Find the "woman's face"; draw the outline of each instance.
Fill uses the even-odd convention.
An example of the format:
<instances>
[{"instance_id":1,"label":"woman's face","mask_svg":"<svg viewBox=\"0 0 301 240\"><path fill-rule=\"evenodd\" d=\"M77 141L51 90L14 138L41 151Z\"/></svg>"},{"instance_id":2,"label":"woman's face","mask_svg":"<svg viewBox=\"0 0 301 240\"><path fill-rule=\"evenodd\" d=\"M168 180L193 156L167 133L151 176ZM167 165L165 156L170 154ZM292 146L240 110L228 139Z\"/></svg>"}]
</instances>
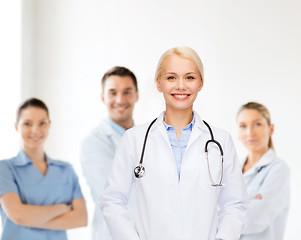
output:
<instances>
[{"instance_id":1,"label":"woman's face","mask_svg":"<svg viewBox=\"0 0 301 240\"><path fill-rule=\"evenodd\" d=\"M166 110L183 110L192 109L193 104L199 92L202 88L203 84L199 71L194 62L187 58L180 57L176 55L172 55L166 59L162 66L162 68L160 76L157 80L157 89L162 92L165 99L166 105Z\"/></svg>"},{"instance_id":2,"label":"woman's face","mask_svg":"<svg viewBox=\"0 0 301 240\"><path fill-rule=\"evenodd\" d=\"M47 137L50 125L50 121L47 115L46 110L38 107L32 107L30 106L21 111L20 118L16 125L16 129L19 133L21 138L22 146L25 149L34 149L43 148L43 144Z\"/></svg>"},{"instance_id":3,"label":"woman's face","mask_svg":"<svg viewBox=\"0 0 301 240\"><path fill-rule=\"evenodd\" d=\"M272 124L269 125L267 121L260 112L254 109L245 109L239 113L237 118L238 128L238 137L242 144L247 148L249 152L254 152L265 153L268 149L269 138L273 135L274 125Z\"/></svg>"}]
</instances>

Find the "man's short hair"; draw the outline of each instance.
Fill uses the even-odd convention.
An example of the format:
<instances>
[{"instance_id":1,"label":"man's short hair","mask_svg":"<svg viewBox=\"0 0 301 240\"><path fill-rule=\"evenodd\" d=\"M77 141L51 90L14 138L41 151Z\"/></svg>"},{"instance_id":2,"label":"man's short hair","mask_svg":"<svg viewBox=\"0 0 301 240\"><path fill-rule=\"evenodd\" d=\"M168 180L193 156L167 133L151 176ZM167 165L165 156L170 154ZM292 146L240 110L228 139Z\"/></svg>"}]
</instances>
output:
<instances>
[{"instance_id":1,"label":"man's short hair","mask_svg":"<svg viewBox=\"0 0 301 240\"><path fill-rule=\"evenodd\" d=\"M104 90L105 81L111 76L129 77L131 78L136 89L137 92L138 90L138 86L136 77L132 71L124 67L119 66L115 66L109 70L103 75L101 83L102 89L103 92Z\"/></svg>"}]
</instances>

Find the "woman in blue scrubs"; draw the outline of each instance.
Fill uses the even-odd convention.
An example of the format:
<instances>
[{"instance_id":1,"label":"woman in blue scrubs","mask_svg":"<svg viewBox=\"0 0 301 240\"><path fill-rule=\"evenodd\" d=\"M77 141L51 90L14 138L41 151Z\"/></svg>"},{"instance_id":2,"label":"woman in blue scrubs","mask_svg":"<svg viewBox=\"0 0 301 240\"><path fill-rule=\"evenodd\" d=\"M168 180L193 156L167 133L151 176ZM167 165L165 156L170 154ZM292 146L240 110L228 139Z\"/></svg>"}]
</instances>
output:
<instances>
[{"instance_id":1,"label":"woman in blue scrubs","mask_svg":"<svg viewBox=\"0 0 301 240\"><path fill-rule=\"evenodd\" d=\"M78 179L71 165L65 162L52 159L45 154L43 146L48 134L49 129L51 124L47 106L39 99L31 98L24 102L18 109L15 127L20 136L21 142L21 149L17 156L7 160L0 161L0 210L2 221L2 240L63 240L67 239L66 229L81 227L87 225L87 212L84 199L78 181Z\"/></svg>"},{"instance_id":2,"label":"woman in blue scrubs","mask_svg":"<svg viewBox=\"0 0 301 240\"><path fill-rule=\"evenodd\" d=\"M248 151L248 155L244 160L242 167L243 174L247 190L250 200L250 205L248 210L244 229L242 233L241 240L280 240L284 239L284 232L289 208L290 188L289 180L290 176L290 172L287 164L276 156L274 151L271 137L274 131L274 126L271 122L270 114L267 108L261 104L254 102L249 102L240 108L237 115L238 131L239 138Z\"/></svg>"}]
</instances>

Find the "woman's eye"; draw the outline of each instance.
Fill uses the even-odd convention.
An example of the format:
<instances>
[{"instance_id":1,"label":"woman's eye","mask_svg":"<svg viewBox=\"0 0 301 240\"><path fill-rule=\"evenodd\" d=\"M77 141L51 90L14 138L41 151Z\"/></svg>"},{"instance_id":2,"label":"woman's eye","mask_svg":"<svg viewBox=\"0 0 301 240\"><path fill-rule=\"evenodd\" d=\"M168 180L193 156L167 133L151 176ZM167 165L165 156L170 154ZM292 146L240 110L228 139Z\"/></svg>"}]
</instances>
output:
<instances>
[{"instance_id":1,"label":"woman's eye","mask_svg":"<svg viewBox=\"0 0 301 240\"><path fill-rule=\"evenodd\" d=\"M262 124L258 122L259 123L255 123L255 126L261 126Z\"/></svg>"},{"instance_id":2,"label":"woman's eye","mask_svg":"<svg viewBox=\"0 0 301 240\"><path fill-rule=\"evenodd\" d=\"M115 96L116 94L116 92L109 92L109 96Z\"/></svg>"},{"instance_id":3,"label":"woman's eye","mask_svg":"<svg viewBox=\"0 0 301 240\"><path fill-rule=\"evenodd\" d=\"M167 80L174 80L176 78L173 76L169 76L168 75Z\"/></svg>"},{"instance_id":4,"label":"woman's eye","mask_svg":"<svg viewBox=\"0 0 301 240\"><path fill-rule=\"evenodd\" d=\"M26 126L30 126L32 125L28 122L25 122L24 125Z\"/></svg>"},{"instance_id":5,"label":"woman's eye","mask_svg":"<svg viewBox=\"0 0 301 240\"><path fill-rule=\"evenodd\" d=\"M192 80L196 78L193 76L188 76L187 79Z\"/></svg>"},{"instance_id":6,"label":"woman's eye","mask_svg":"<svg viewBox=\"0 0 301 240\"><path fill-rule=\"evenodd\" d=\"M241 125L238 127L244 129L246 126L245 125Z\"/></svg>"},{"instance_id":7,"label":"woman's eye","mask_svg":"<svg viewBox=\"0 0 301 240\"><path fill-rule=\"evenodd\" d=\"M40 123L40 126L46 125L47 123L48 122L44 121Z\"/></svg>"}]
</instances>

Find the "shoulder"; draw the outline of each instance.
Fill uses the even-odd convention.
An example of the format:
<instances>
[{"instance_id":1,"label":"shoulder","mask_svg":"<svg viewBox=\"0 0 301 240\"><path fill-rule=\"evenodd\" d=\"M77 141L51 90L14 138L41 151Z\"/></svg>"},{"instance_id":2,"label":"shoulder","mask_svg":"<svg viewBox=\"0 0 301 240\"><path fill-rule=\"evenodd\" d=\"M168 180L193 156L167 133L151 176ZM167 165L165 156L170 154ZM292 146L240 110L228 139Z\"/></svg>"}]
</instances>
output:
<instances>
[{"instance_id":1,"label":"shoulder","mask_svg":"<svg viewBox=\"0 0 301 240\"><path fill-rule=\"evenodd\" d=\"M107 123L105 119L103 119L99 124L88 132L84 137L82 141L82 145L89 144L96 142L105 140L106 139L113 134L113 130L109 124Z\"/></svg>"},{"instance_id":2,"label":"shoulder","mask_svg":"<svg viewBox=\"0 0 301 240\"><path fill-rule=\"evenodd\" d=\"M106 135L111 134L112 130L111 126L108 123L105 119L102 119L97 126L96 126L90 130L86 136L86 137L97 136Z\"/></svg>"},{"instance_id":3,"label":"shoulder","mask_svg":"<svg viewBox=\"0 0 301 240\"><path fill-rule=\"evenodd\" d=\"M258 175L261 180L262 178L262 185L264 185L270 187L270 185L274 185L278 186L276 190L280 193L278 194L282 193L281 189L285 189L289 192L290 184L290 170L287 164L281 159L274 155L274 158L271 153L270 157L270 161L269 164L264 167L262 167L262 169Z\"/></svg>"},{"instance_id":4,"label":"shoulder","mask_svg":"<svg viewBox=\"0 0 301 240\"><path fill-rule=\"evenodd\" d=\"M126 133L128 135L132 135L139 134L143 132L147 132L146 131L149 126L151 122L149 122L147 123L141 124L133 127L127 130Z\"/></svg>"},{"instance_id":5,"label":"shoulder","mask_svg":"<svg viewBox=\"0 0 301 240\"><path fill-rule=\"evenodd\" d=\"M0 170L7 169L9 169L9 165L12 165L9 163L12 163L13 159L13 158L9 159L6 159L0 160Z\"/></svg>"},{"instance_id":6,"label":"shoulder","mask_svg":"<svg viewBox=\"0 0 301 240\"><path fill-rule=\"evenodd\" d=\"M135 126L131 128L126 131L123 138L130 139L140 139L141 137L144 138L144 135L145 137L147 131L151 124L154 120L151 121L143 124L142 124ZM150 132L155 128L155 124L150 128Z\"/></svg>"},{"instance_id":7,"label":"shoulder","mask_svg":"<svg viewBox=\"0 0 301 240\"><path fill-rule=\"evenodd\" d=\"M273 170L274 171L280 172L285 175L290 175L290 169L287 163L283 160L275 155L275 158L273 162L272 160L271 167Z\"/></svg>"},{"instance_id":8,"label":"shoulder","mask_svg":"<svg viewBox=\"0 0 301 240\"><path fill-rule=\"evenodd\" d=\"M47 158L48 164L49 164L63 168L67 169L68 170L73 171L73 166L69 163L65 161L54 159L51 158L47 156Z\"/></svg>"},{"instance_id":9,"label":"shoulder","mask_svg":"<svg viewBox=\"0 0 301 240\"><path fill-rule=\"evenodd\" d=\"M14 160L15 162L16 157L12 157L14 158L0 160L0 176L1 182L4 179L8 180L16 174Z\"/></svg>"},{"instance_id":10,"label":"shoulder","mask_svg":"<svg viewBox=\"0 0 301 240\"><path fill-rule=\"evenodd\" d=\"M134 145L138 144L139 146L144 143L143 142L146 135L147 130L149 127L151 123L152 122L146 122L148 123L141 124L133 127L127 130L123 136L120 142L121 145L126 145L126 146L130 145ZM154 128L151 128L150 131L151 132Z\"/></svg>"},{"instance_id":11,"label":"shoulder","mask_svg":"<svg viewBox=\"0 0 301 240\"><path fill-rule=\"evenodd\" d=\"M0 160L0 168L2 169L6 169L13 168L14 165L17 164L17 160L18 160L17 156L12 157L7 159Z\"/></svg>"},{"instance_id":12,"label":"shoulder","mask_svg":"<svg viewBox=\"0 0 301 240\"><path fill-rule=\"evenodd\" d=\"M51 159L50 161L48 157L48 162L49 166L55 174L56 176L56 180L63 181L61 180L66 181L73 184L77 182L78 180L78 176L71 163L65 162L67 161L57 160ZM54 178L51 179L54 180ZM53 174L52 176L54 176Z\"/></svg>"},{"instance_id":13,"label":"shoulder","mask_svg":"<svg viewBox=\"0 0 301 240\"><path fill-rule=\"evenodd\" d=\"M206 122L209 126L211 129L215 140L220 141L220 142L225 144L229 142L230 140L232 143L232 138L230 133L227 131L219 127L213 125L209 122ZM206 130L209 134L209 130L205 123L204 124L205 132Z\"/></svg>"},{"instance_id":14,"label":"shoulder","mask_svg":"<svg viewBox=\"0 0 301 240\"><path fill-rule=\"evenodd\" d=\"M268 179L271 179L271 181L275 181L276 178L284 183L287 179L288 181L290 174L290 170L288 164L284 161L278 157L276 155L273 150L269 150L264 154L258 163L258 168L260 169L261 175Z\"/></svg>"},{"instance_id":15,"label":"shoulder","mask_svg":"<svg viewBox=\"0 0 301 240\"><path fill-rule=\"evenodd\" d=\"M233 156L237 154L236 151L233 140L229 132L219 127L217 127L213 125L209 122L201 120L197 120L198 124L202 132L202 135L207 141L213 138L217 144L215 145L220 145L221 148L224 154L224 157L229 156L231 156L231 160ZM213 136L211 136L210 131L211 130ZM229 163L232 161L228 161Z\"/></svg>"},{"instance_id":16,"label":"shoulder","mask_svg":"<svg viewBox=\"0 0 301 240\"><path fill-rule=\"evenodd\" d=\"M215 136L216 135L218 137L229 138L231 137L230 133L224 129L214 126L212 126L212 130Z\"/></svg>"},{"instance_id":17,"label":"shoulder","mask_svg":"<svg viewBox=\"0 0 301 240\"><path fill-rule=\"evenodd\" d=\"M212 122L202 119L201 116L195 111L194 110L196 125L198 126L204 131L209 133L209 128L211 129L214 137L219 138L226 138L230 137L230 135L227 131L212 124L210 123Z\"/></svg>"}]
</instances>

